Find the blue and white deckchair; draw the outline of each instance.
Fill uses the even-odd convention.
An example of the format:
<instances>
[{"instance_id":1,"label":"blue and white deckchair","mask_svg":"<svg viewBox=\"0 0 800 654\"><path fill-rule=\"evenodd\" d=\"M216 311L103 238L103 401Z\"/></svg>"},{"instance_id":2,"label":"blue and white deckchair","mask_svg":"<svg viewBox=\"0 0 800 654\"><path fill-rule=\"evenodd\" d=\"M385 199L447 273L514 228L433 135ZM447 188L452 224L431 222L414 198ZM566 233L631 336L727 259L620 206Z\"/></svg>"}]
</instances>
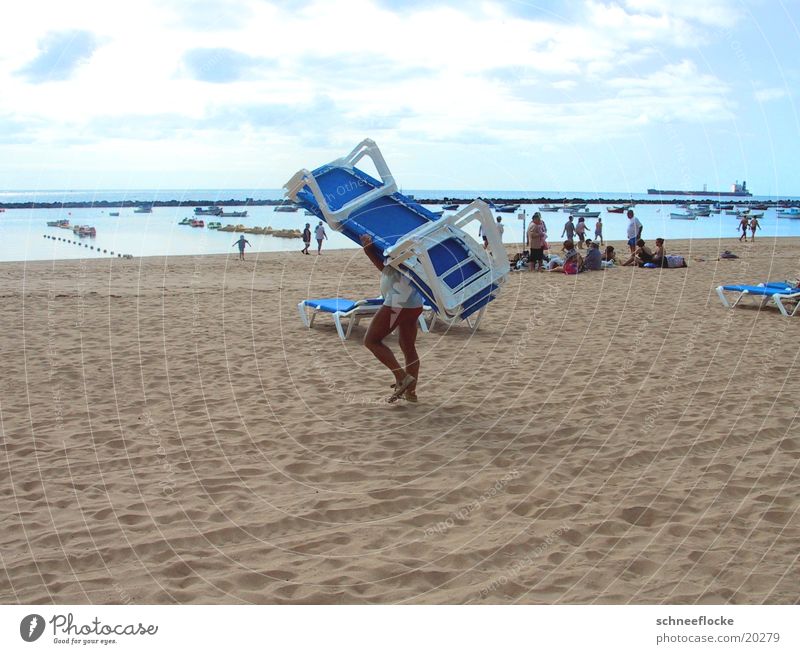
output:
<instances>
[{"instance_id":1,"label":"blue and white deckchair","mask_svg":"<svg viewBox=\"0 0 800 654\"><path fill-rule=\"evenodd\" d=\"M795 286L788 282L769 282L762 285L725 285L717 287L717 293L724 306L728 308L734 308L744 297L753 297L758 299L762 307L772 302L784 316L794 316L800 306L800 287ZM726 292L738 294L732 304L725 296ZM795 306L791 311L785 306L784 301L795 301Z\"/></svg>"},{"instance_id":2,"label":"blue and white deckchair","mask_svg":"<svg viewBox=\"0 0 800 654\"><path fill-rule=\"evenodd\" d=\"M366 299L357 301L341 298L323 298L300 301L297 306L300 317L303 323L307 328L312 328L316 316L321 312L332 316L338 335L343 340L347 340L350 336L352 330L358 323L362 317L375 315L383 303L383 298ZM424 332L429 332L424 316L421 314L419 318L420 329ZM343 318L348 320L346 331L342 323ZM429 311L429 306L423 308Z\"/></svg>"},{"instance_id":3,"label":"blue and white deckchair","mask_svg":"<svg viewBox=\"0 0 800 654\"><path fill-rule=\"evenodd\" d=\"M379 149L372 140L366 139L348 155L310 172L303 168L284 187L288 198L302 206L358 244L363 234L369 234L389 264L406 274L441 320L450 323L473 316L475 327L487 304L495 298L509 271L508 260L497 225L487 205L477 200L454 215L442 217L433 213L410 198L398 192L396 183ZM470 221L479 221L490 247L485 249L463 229ZM365 156L372 158L381 180L375 179L354 166Z\"/></svg>"}]
</instances>

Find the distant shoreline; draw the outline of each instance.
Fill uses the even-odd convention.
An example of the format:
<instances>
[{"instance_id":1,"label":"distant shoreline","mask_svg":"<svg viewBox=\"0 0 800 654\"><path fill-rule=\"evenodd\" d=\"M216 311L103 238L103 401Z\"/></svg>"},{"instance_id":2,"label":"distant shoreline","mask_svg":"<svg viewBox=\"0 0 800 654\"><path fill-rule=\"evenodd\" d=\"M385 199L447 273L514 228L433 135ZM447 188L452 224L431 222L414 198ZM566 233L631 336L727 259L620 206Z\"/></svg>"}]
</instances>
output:
<instances>
[{"instance_id":1,"label":"distant shoreline","mask_svg":"<svg viewBox=\"0 0 800 654\"><path fill-rule=\"evenodd\" d=\"M136 208L144 206L157 207L206 207L217 206L221 207L234 206L275 206L286 204L286 200L265 200L249 198L245 200L174 200L146 202L126 200L113 201L105 200L100 201L16 202L0 203L1 209L68 209L91 208ZM525 205L580 203L596 205L648 204L665 205L678 205L709 201L701 198L693 199L642 199L633 201L629 198L607 199L587 199L578 197L570 198L561 197L551 198L490 198L485 198L499 205L510 205L514 204ZM749 198L735 199L727 199L716 200L721 203L739 205L762 204L773 208L787 202L785 200L756 200ZM427 205L446 204L456 204L467 205L477 198L465 198L445 197L430 199L415 199L420 204Z\"/></svg>"}]
</instances>

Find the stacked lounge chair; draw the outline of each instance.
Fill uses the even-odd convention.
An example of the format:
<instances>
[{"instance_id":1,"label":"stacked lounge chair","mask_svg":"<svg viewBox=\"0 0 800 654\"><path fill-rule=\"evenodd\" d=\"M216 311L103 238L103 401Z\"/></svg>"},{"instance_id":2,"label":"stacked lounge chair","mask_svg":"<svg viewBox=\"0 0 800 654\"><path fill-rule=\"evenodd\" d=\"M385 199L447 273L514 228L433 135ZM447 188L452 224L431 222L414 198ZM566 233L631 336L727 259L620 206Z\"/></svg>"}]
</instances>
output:
<instances>
[{"instance_id":1,"label":"stacked lounge chair","mask_svg":"<svg viewBox=\"0 0 800 654\"><path fill-rule=\"evenodd\" d=\"M387 264L398 268L409 278L435 312L438 319L450 324L463 320L473 328L477 327L488 303L495 299L509 272L507 257L497 225L488 206L479 199L453 215L443 217L432 212L398 191L396 183L377 145L367 138L348 155L312 171L302 169L285 185L286 196L359 244L362 236L368 234L382 252ZM462 229L472 221L480 222L490 247L486 249ZM376 179L354 166L365 156L371 158L381 179Z\"/></svg>"}]
</instances>

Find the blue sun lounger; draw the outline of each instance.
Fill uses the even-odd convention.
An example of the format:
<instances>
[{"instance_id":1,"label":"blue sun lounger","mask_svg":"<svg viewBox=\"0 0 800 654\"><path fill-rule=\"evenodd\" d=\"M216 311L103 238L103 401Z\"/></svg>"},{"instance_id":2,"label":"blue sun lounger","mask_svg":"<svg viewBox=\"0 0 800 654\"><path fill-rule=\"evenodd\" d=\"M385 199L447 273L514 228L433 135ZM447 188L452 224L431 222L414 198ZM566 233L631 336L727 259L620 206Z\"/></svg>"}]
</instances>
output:
<instances>
[{"instance_id":1,"label":"blue sun lounger","mask_svg":"<svg viewBox=\"0 0 800 654\"><path fill-rule=\"evenodd\" d=\"M744 297L753 297L758 299L762 308L770 303L774 304L784 316L794 316L800 306L800 287L795 286L789 282L768 282L762 285L725 285L717 287L717 293L724 306L728 308L734 308ZM726 292L739 294L732 304L725 296ZM796 303L791 312L784 302L788 300Z\"/></svg>"},{"instance_id":2,"label":"blue sun lounger","mask_svg":"<svg viewBox=\"0 0 800 654\"><path fill-rule=\"evenodd\" d=\"M313 326L316 316L321 312L332 316L338 335L342 340L346 340L350 337L352 330L358 323L362 317L375 315L384 302L383 298L366 299L357 301L341 298L323 298L300 301L297 306L300 317L304 325L309 329ZM429 332L424 316L421 314L419 318L420 329L424 332ZM342 319L347 319L346 331L342 323ZM430 310L429 306L423 309Z\"/></svg>"},{"instance_id":3,"label":"blue sun lounger","mask_svg":"<svg viewBox=\"0 0 800 654\"><path fill-rule=\"evenodd\" d=\"M450 324L463 319L475 329L487 304L496 298L509 272L509 264L496 223L488 206L483 201L476 201L454 215L441 217L397 191L397 185L377 145L367 138L348 155L312 171L302 169L284 186L287 197L359 244L362 236L368 234L386 259L386 263L404 272L436 313L438 319ZM490 247L486 249L462 229L472 220L480 222ZM377 180L354 166L365 156L371 158L381 179Z\"/></svg>"}]
</instances>

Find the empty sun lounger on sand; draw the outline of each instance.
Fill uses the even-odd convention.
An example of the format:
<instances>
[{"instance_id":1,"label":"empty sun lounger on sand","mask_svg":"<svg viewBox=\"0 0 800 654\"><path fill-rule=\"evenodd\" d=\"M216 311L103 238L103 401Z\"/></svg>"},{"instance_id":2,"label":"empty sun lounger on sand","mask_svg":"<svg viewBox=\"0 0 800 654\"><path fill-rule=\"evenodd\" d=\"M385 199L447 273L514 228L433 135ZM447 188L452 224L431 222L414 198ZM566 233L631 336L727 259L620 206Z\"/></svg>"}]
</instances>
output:
<instances>
[{"instance_id":1,"label":"empty sun lounger on sand","mask_svg":"<svg viewBox=\"0 0 800 654\"><path fill-rule=\"evenodd\" d=\"M717 294L725 307L734 308L744 297L753 297L758 299L761 307L765 306L771 303L775 305L784 316L793 316L800 306L800 287L795 286L788 282L769 282L762 285L725 285L717 287ZM737 293L735 300L731 303L724 293ZM783 302L795 302L795 306L790 310Z\"/></svg>"},{"instance_id":2,"label":"empty sun lounger on sand","mask_svg":"<svg viewBox=\"0 0 800 654\"><path fill-rule=\"evenodd\" d=\"M300 170L285 186L286 196L359 244L362 235L368 234L382 252L387 264L403 271L437 314L437 318L450 324L477 314L475 323L487 304L496 297L509 272L507 257L496 222L488 206L477 200L456 214L440 217L397 190L397 185L379 149L373 141L366 139L348 155L312 171ZM490 245L486 249L462 229L472 221L479 222ZM371 158L381 179L377 180L354 166L365 156Z\"/></svg>"},{"instance_id":3,"label":"empty sun lounger on sand","mask_svg":"<svg viewBox=\"0 0 800 654\"><path fill-rule=\"evenodd\" d=\"M341 298L307 299L298 303L298 312L303 323L307 328L311 328L318 313L322 312L331 315L340 338L346 341L350 336L352 330L358 323L362 317L375 315L384 302L382 298L367 299L357 301ZM424 332L428 332L428 326L422 313L419 318L420 329ZM342 319L348 319L346 331L342 323ZM430 307L424 307L424 310L430 310Z\"/></svg>"}]
</instances>

